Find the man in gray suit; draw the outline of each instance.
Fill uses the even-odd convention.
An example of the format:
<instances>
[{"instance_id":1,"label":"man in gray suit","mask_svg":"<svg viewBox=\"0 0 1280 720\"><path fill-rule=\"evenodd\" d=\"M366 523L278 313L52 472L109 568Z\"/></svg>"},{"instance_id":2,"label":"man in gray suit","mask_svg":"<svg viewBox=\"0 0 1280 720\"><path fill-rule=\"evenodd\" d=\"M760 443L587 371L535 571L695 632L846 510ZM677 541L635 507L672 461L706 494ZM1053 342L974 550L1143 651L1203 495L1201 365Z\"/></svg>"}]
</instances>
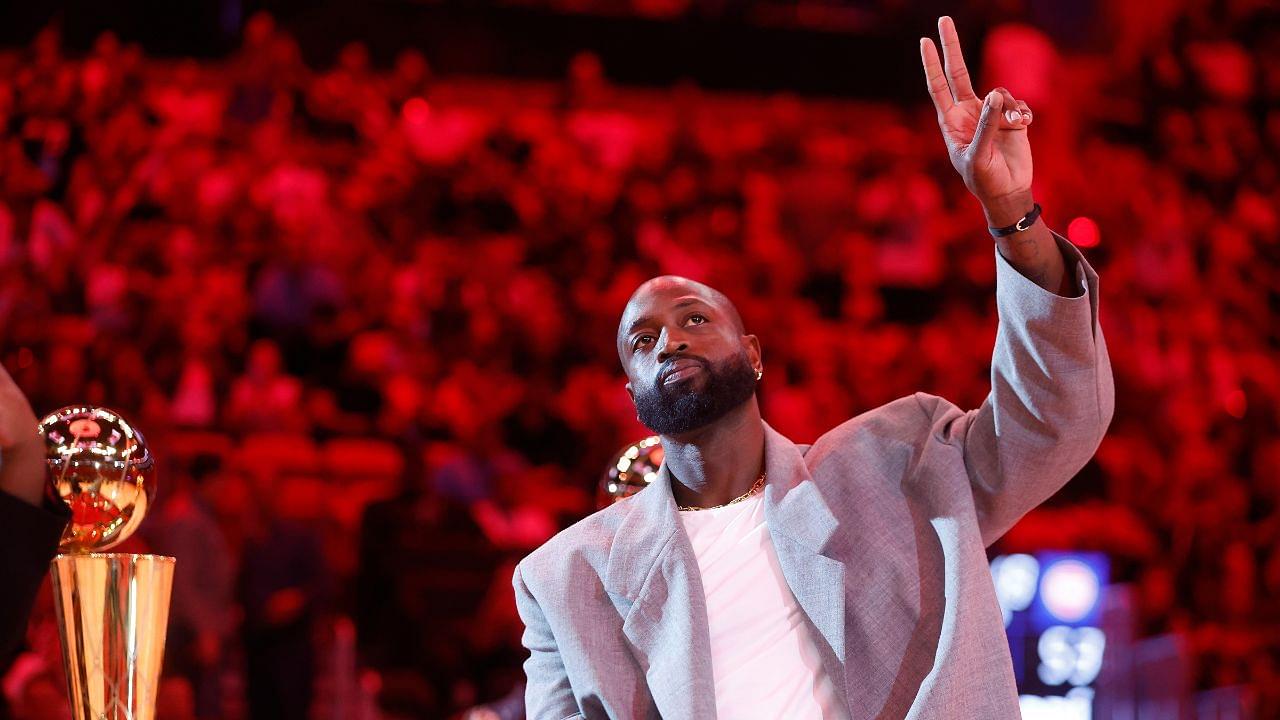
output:
<instances>
[{"instance_id":1,"label":"man in gray suit","mask_svg":"<svg viewBox=\"0 0 1280 720\"><path fill-rule=\"evenodd\" d=\"M972 90L952 21L939 20L946 70L931 39L920 41L923 66L952 162L982 206L995 241L999 322L988 398L968 412L937 396L919 392L861 414L826 433L811 446L796 445L763 422L754 393L764 369L760 342L746 331L731 302L711 288L683 278L659 277L639 287L624 311L616 341L639 419L662 436L666 460L646 490L581 520L518 564L512 581L525 630L528 717L538 720L574 718L1017 718L1019 713L1012 666L984 549L1070 479L1096 451L1113 413L1113 380L1098 316L1098 276L1076 248L1041 222L1031 196L1030 109L1001 88L980 99Z\"/></svg>"}]
</instances>

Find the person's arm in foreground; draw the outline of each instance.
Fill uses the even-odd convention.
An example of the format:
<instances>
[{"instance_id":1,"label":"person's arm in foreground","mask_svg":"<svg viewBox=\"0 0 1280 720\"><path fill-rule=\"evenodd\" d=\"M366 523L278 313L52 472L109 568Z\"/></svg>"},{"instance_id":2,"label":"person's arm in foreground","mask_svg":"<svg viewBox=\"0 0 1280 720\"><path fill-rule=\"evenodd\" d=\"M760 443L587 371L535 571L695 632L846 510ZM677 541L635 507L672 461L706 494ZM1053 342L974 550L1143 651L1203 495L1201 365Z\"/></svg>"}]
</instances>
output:
<instances>
[{"instance_id":1,"label":"person's arm in foreground","mask_svg":"<svg viewBox=\"0 0 1280 720\"><path fill-rule=\"evenodd\" d=\"M0 594L0 669L4 668L23 635L34 597L56 550L68 517L55 511L59 508L43 507L46 469L44 444L37 431L38 422L26 398L5 369L0 366L0 582L4 589Z\"/></svg>"},{"instance_id":2,"label":"person's arm in foreground","mask_svg":"<svg viewBox=\"0 0 1280 720\"><path fill-rule=\"evenodd\" d=\"M1073 246L1038 219L1026 229L996 240L998 332L992 362L992 390L980 408L966 412L940 398L916 395L943 440L962 447L984 541L989 545L1030 509L1051 496L1091 458L1114 414L1114 386L1104 338L1098 322L1097 275ZM1032 120L1030 108L1000 87L980 99L974 93L951 18L939 19L945 68L931 39L921 39L922 64L951 162L982 206L990 227L1011 226L1032 209L1032 161L1027 129Z\"/></svg>"},{"instance_id":3,"label":"person's arm in foreground","mask_svg":"<svg viewBox=\"0 0 1280 720\"><path fill-rule=\"evenodd\" d=\"M531 654L524 664L527 683L525 691L526 717L530 720L564 720L582 717L573 694L558 647L542 610L526 583L519 564L512 577L518 612L525 626L522 641Z\"/></svg>"}]
</instances>

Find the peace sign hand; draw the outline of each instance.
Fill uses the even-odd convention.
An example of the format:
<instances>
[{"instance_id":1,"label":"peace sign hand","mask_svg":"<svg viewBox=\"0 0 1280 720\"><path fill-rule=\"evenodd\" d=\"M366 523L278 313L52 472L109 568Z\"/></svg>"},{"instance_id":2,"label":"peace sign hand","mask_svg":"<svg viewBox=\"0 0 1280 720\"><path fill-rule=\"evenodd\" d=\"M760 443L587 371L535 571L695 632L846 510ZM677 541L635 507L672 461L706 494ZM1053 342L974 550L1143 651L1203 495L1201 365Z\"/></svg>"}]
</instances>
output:
<instances>
[{"instance_id":1,"label":"peace sign hand","mask_svg":"<svg viewBox=\"0 0 1280 720\"><path fill-rule=\"evenodd\" d=\"M1030 197L1032 162L1027 130L1033 118L1027 103L1016 100L1005 88L995 88L982 99L976 97L961 51L959 39L952 18L944 16L938 22L945 63L945 74L936 48L931 38L921 38L920 45L922 62L939 123L952 163L971 192L987 207L1001 203L1011 197L1025 194Z\"/></svg>"}]
</instances>

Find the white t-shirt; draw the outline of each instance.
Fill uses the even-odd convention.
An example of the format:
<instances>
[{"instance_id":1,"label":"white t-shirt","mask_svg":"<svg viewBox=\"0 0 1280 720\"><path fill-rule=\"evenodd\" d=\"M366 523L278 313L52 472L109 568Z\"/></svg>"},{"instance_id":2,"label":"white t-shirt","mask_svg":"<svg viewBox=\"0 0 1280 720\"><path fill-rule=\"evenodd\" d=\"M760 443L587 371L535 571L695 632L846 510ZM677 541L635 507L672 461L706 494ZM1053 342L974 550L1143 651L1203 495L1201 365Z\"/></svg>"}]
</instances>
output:
<instances>
[{"instance_id":1,"label":"white t-shirt","mask_svg":"<svg viewBox=\"0 0 1280 720\"><path fill-rule=\"evenodd\" d=\"M719 720L846 718L801 610L784 578L765 521L762 492L727 507L679 513L697 559L706 598L717 712Z\"/></svg>"}]
</instances>

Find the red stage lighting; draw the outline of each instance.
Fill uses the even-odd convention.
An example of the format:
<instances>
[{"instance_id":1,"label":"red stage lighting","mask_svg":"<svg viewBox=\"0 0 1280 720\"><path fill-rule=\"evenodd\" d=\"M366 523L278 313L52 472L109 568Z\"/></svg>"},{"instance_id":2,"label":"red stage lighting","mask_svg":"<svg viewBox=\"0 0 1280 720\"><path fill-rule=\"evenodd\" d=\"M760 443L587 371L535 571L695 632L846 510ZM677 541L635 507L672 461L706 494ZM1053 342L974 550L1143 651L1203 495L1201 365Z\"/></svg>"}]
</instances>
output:
<instances>
[{"instance_id":1,"label":"red stage lighting","mask_svg":"<svg viewBox=\"0 0 1280 720\"><path fill-rule=\"evenodd\" d=\"M1069 223L1067 235L1069 240L1078 247L1096 247L1100 241L1100 233L1097 223L1090 218L1081 216L1074 219Z\"/></svg>"},{"instance_id":2,"label":"red stage lighting","mask_svg":"<svg viewBox=\"0 0 1280 720\"><path fill-rule=\"evenodd\" d=\"M430 113L430 105L426 100L420 97L414 97L405 102L402 109L403 117L408 121L412 123L419 124L425 122Z\"/></svg>"}]
</instances>

